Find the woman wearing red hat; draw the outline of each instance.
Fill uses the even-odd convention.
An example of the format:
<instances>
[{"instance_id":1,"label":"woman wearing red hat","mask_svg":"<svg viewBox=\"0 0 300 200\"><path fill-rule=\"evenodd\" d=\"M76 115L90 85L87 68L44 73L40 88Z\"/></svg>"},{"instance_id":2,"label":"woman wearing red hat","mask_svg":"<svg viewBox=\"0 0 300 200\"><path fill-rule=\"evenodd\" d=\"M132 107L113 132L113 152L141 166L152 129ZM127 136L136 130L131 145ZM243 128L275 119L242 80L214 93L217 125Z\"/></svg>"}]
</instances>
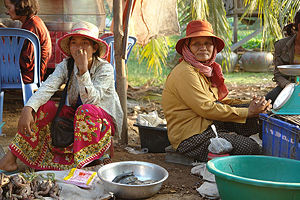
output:
<instances>
[{"instance_id":1,"label":"woman wearing red hat","mask_svg":"<svg viewBox=\"0 0 300 200\"><path fill-rule=\"evenodd\" d=\"M31 168L39 170L64 170L72 168L81 168L95 160L102 158L112 145L112 135L119 135L122 125L123 114L119 99L115 89L114 72L113 66L102 58L107 54L108 47L106 43L98 38L99 30L95 25L84 21L81 21L73 24L71 32L59 39L58 46L63 53L68 57L58 64L54 71L28 101L22 110L18 125L18 132L9 147L9 151L0 161L0 168L3 173L11 173L18 168L16 160L18 158ZM70 80L67 89L67 103L62 108L59 116L67 118L74 121L73 126L74 130L73 143L61 148L57 146L53 145L50 132L50 128L57 111L57 103L50 99L68 79Z\"/></svg>"},{"instance_id":2,"label":"woman wearing red hat","mask_svg":"<svg viewBox=\"0 0 300 200\"><path fill-rule=\"evenodd\" d=\"M271 106L270 102L262 98L253 97L253 101L245 101L227 98L228 92L224 79L220 65L215 62L216 54L224 48L224 44L223 40L213 34L213 29L209 22L200 20L191 21L187 26L186 36L178 41L176 45L176 51L182 55L182 60L170 73L166 81L162 97L162 103L163 109L167 122L169 140L173 147L179 152L189 157L194 158L200 161L207 161L208 149L211 140L215 135L210 125L214 124L217 128L220 137L225 139L231 143L234 148L228 153L233 154L260 154L261 150L258 144L247 136L258 133L259 127L257 118L259 113L263 113L269 110ZM247 107L242 107L242 104L248 104ZM234 132L237 134L229 134L229 132Z\"/></svg>"}]
</instances>

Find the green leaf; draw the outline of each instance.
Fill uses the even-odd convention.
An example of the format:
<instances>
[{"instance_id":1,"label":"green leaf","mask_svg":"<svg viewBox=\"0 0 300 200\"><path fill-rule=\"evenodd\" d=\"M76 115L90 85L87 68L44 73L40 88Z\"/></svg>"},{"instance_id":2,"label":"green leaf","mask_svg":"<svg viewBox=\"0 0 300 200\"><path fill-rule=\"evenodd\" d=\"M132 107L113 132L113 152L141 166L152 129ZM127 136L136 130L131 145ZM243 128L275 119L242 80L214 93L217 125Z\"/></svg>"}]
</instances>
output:
<instances>
[{"instance_id":1,"label":"green leaf","mask_svg":"<svg viewBox=\"0 0 300 200\"><path fill-rule=\"evenodd\" d=\"M166 61L169 50L168 45L168 39L165 37L161 37L157 38L152 38L148 44L144 46L141 52L139 62L140 63L144 60L146 60L148 65L148 70L152 70L152 68L155 75L156 76L158 76L162 71L162 65L166 65Z\"/></svg>"}]
</instances>

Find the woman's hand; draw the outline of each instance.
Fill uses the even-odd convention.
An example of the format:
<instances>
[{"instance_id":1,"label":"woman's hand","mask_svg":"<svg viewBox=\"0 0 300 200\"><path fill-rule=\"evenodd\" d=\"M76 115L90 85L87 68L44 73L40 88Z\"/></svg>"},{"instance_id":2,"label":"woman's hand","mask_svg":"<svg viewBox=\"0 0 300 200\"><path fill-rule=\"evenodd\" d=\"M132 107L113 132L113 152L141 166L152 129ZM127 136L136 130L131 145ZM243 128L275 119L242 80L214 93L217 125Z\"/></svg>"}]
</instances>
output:
<instances>
[{"instance_id":1,"label":"woman's hand","mask_svg":"<svg viewBox=\"0 0 300 200\"><path fill-rule=\"evenodd\" d=\"M248 110L248 118L255 117L256 117L260 114L258 113L266 113L266 112L271 110L272 106L271 104L271 100L266 101L265 97L258 97L254 96L252 101L250 103Z\"/></svg>"},{"instance_id":2,"label":"woman's hand","mask_svg":"<svg viewBox=\"0 0 300 200\"><path fill-rule=\"evenodd\" d=\"M79 72L79 75L81 75L85 73L87 70L88 72L88 62L87 51L83 49L79 49L75 54L75 56L73 56L74 60Z\"/></svg>"},{"instance_id":3,"label":"woman's hand","mask_svg":"<svg viewBox=\"0 0 300 200\"><path fill-rule=\"evenodd\" d=\"M22 109L21 114L21 115L18 122L18 131L22 133L23 134L29 133L32 137L33 136L33 132L31 131L33 123L34 123L34 119L32 113L33 109L31 107L27 106L26 106Z\"/></svg>"}]
</instances>

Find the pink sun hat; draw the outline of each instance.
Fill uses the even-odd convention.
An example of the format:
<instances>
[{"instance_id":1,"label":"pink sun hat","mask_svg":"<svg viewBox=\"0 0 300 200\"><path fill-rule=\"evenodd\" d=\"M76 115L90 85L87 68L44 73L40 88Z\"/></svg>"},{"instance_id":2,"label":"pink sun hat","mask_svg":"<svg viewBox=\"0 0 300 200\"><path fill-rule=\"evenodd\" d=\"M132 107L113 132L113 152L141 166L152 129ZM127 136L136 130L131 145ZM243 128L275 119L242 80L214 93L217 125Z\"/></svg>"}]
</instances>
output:
<instances>
[{"instance_id":1,"label":"pink sun hat","mask_svg":"<svg viewBox=\"0 0 300 200\"><path fill-rule=\"evenodd\" d=\"M91 23L84 21L81 21L74 23L72 27L71 32L65 35L58 40L57 44L60 50L67 56L71 56L69 43L72 36L82 36L87 38L97 43L99 47L99 57L102 58L106 57L108 53L108 46L106 42L98 38L99 34L99 30L98 27Z\"/></svg>"}]
</instances>

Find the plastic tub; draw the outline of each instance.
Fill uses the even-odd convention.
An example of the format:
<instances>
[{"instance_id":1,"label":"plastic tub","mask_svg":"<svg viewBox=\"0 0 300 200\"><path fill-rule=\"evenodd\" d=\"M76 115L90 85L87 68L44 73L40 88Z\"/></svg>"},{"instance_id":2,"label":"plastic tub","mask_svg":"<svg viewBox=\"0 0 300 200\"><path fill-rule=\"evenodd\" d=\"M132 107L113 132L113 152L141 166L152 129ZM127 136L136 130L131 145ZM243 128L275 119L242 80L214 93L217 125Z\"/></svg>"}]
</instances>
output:
<instances>
[{"instance_id":1,"label":"plastic tub","mask_svg":"<svg viewBox=\"0 0 300 200\"><path fill-rule=\"evenodd\" d=\"M222 200L290 200L300 200L300 175L299 171L300 167L300 161L291 159L268 156L229 156L227 157L222 157L213 159L207 162L207 166L208 170L215 175L217 186Z\"/></svg>"},{"instance_id":2,"label":"plastic tub","mask_svg":"<svg viewBox=\"0 0 300 200\"><path fill-rule=\"evenodd\" d=\"M165 148L170 145L170 143L168 139L167 130L167 128L162 126L160 127L154 127L144 126L139 124L135 124L133 125L138 127L141 145L141 148L148 148L148 152L151 153L163 153L165 152Z\"/></svg>"}]
</instances>

